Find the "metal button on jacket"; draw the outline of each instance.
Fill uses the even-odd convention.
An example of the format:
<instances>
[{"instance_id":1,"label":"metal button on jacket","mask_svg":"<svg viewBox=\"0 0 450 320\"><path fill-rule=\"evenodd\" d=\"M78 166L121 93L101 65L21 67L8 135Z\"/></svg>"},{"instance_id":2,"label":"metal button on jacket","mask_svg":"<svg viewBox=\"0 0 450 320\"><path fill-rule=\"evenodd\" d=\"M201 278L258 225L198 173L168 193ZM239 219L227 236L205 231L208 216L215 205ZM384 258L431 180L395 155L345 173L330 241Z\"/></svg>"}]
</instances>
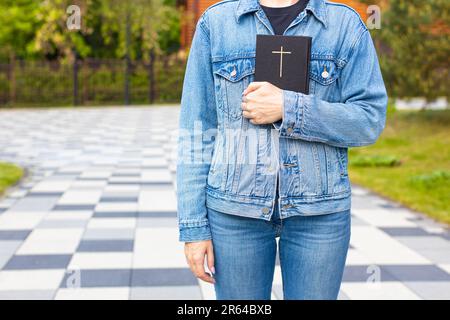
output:
<instances>
[{"instance_id":1,"label":"metal button on jacket","mask_svg":"<svg viewBox=\"0 0 450 320\"><path fill-rule=\"evenodd\" d=\"M324 79L327 79L329 77L329 73L326 69L321 73L323 74L321 74Z\"/></svg>"}]
</instances>

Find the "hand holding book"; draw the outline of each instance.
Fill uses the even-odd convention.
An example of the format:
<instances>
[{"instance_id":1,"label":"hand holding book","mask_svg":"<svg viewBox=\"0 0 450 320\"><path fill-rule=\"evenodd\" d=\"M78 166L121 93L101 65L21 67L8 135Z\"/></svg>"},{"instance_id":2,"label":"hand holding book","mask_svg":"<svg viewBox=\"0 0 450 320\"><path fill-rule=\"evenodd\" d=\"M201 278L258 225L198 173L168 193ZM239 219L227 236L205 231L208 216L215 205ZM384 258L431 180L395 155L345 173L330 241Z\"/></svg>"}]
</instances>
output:
<instances>
[{"instance_id":1,"label":"hand holding book","mask_svg":"<svg viewBox=\"0 0 450 320\"><path fill-rule=\"evenodd\" d=\"M254 124L270 124L282 119L283 113L283 90L268 82L252 82L243 93L243 101L241 105L244 117L250 119L250 122Z\"/></svg>"},{"instance_id":2,"label":"hand holding book","mask_svg":"<svg viewBox=\"0 0 450 320\"><path fill-rule=\"evenodd\" d=\"M309 94L309 68L311 41L311 37L293 36L263 35L257 35L256 52L255 82L251 83L247 89L243 92L243 101L242 106L243 112L243 116L249 119L254 124L269 124L279 121L283 116L283 90L294 91Z\"/></svg>"}]
</instances>

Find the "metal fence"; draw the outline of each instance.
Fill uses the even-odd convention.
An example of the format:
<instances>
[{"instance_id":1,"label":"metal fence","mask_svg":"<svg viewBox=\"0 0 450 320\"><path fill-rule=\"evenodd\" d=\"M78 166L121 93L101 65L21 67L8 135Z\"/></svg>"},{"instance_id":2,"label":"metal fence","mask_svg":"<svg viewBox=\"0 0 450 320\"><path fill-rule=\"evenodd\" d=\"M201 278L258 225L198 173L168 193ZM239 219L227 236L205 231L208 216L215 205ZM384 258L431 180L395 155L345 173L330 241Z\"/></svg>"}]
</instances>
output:
<instances>
[{"instance_id":1,"label":"metal fence","mask_svg":"<svg viewBox=\"0 0 450 320\"><path fill-rule=\"evenodd\" d=\"M126 62L128 60L112 59L77 59L72 62L50 61L26 61L18 60L8 63L0 64L0 106L49 106L66 105L137 104L179 102L181 95L185 64L185 59L173 55L154 58L152 63L141 61Z\"/></svg>"}]
</instances>

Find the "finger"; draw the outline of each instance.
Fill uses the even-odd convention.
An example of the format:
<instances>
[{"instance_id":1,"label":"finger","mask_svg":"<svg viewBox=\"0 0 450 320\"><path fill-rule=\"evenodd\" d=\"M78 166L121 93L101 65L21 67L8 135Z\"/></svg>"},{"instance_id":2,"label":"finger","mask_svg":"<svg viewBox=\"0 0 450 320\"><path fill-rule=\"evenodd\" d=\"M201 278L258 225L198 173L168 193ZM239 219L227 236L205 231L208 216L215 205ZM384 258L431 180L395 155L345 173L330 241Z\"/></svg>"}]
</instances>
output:
<instances>
[{"instance_id":1,"label":"finger","mask_svg":"<svg viewBox=\"0 0 450 320\"><path fill-rule=\"evenodd\" d=\"M254 118L250 119L250 121L251 123L256 125L261 124L258 122L260 121Z\"/></svg>"},{"instance_id":2,"label":"finger","mask_svg":"<svg viewBox=\"0 0 450 320\"><path fill-rule=\"evenodd\" d=\"M185 252L185 257L188 265L191 271L191 272L195 274L195 261L193 257L193 253L186 247Z\"/></svg>"},{"instance_id":3,"label":"finger","mask_svg":"<svg viewBox=\"0 0 450 320\"><path fill-rule=\"evenodd\" d=\"M251 82L248 87L244 90L243 95L246 95L260 88L265 82Z\"/></svg>"},{"instance_id":4,"label":"finger","mask_svg":"<svg viewBox=\"0 0 450 320\"><path fill-rule=\"evenodd\" d=\"M189 267L191 271L194 275L196 274L195 263L191 260L189 260Z\"/></svg>"},{"instance_id":5,"label":"finger","mask_svg":"<svg viewBox=\"0 0 450 320\"><path fill-rule=\"evenodd\" d=\"M189 267L191 267L191 263L190 254L186 245L185 244L184 252L186 261Z\"/></svg>"},{"instance_id":6,"label":"finger","mask_svg":"<svg viewBox=\"0 0 450 320\"><path fill-rule=\"evenodd\" d=\"M213 247L212 245L208 247L207 252L207 264L209 269L213 275L215 274L214 261L214 256Z\"/></svg>"},{"instance_id":7,"label":"finger","mask_svg":"<svg viewBox=\"0 0 450 320\"><path fill-rule=\"evenodd\" d=\"M241 105L241 109L245 111L253 111L254 109L254 103L248 102L242 102Z\"/></svg>"},{"instance_id":8,"label":"finger","mask_svg":"<svg viewBox=\"0 0 450 320\"><path fill-rule=\"evenodd\" d=\"M191 256L192 255L186 255L186 260L190 269L192 272L193 273L195 272L194 267L194 262Z\"/></svg>"},{"instance_id":9,"label":"finger","mask_svg":"<svg viewBox=\"0 0 450 320\"><path fill-rule=\"evenodd\" d=\"M215 283L215 281L213 277L205 272L204 265L204 261L201 262L197 260L194 263L194 273L196 277L206 282L211 283Z\"/></svg>"},{"instance_id":10,"label":"finger","mask_svg":"<svg viewBox=\"0 0 450 320\"><path fill-rule=\"evenodd\" d=\"M254 118L254 116L252 112L247 111L243 111L243 116L248 119L250 119Z\"/></svg>"},{"instance_id":11,"label":"finger","mask_svg":"<svg viewBox=\"0 0 450 320\"><path fill-rule=\"evenodd\" d=\"M241 103L241 108L243 111L252 112L254 111L254 107L253 104L249 103L243 103L242 105Z\"/></svg>"}]
</instances>

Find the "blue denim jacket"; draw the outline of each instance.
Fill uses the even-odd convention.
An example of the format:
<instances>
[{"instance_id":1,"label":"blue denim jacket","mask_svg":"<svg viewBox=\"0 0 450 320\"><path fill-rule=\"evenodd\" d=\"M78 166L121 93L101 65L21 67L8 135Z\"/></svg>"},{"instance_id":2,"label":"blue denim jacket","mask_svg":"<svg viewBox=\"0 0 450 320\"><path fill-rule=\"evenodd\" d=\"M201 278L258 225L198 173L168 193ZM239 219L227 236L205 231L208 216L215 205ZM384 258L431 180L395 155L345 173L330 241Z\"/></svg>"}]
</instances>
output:
<instances>
[{"instance_id":1,"label":"blue denim jacket","mask_svg":"<svg viewBox=\"0 0 450 320\"><path fill-rule=\"evenodd\" d=\"M308 95L284 90L283 120L271 125L254 125L242 116L241 104L243 91L254 79L256 34L273 34L273 30L257 0L226 0L209 7L198 21L186 69L181 105L177 175L178 213L181 242L211 239L206 208L237 215L269 220L277 202L281 218L299 215L317 215L348 210L351 204L351 192L347 169L347 148L373 144L384 128L387 102L387 96L373 42L365 25L354 10L344 5L320 0L310 0L306 8L285 31L285 35L300 35L313 37L310 67L310 91Z\"/></svg>"}]
</instances>

